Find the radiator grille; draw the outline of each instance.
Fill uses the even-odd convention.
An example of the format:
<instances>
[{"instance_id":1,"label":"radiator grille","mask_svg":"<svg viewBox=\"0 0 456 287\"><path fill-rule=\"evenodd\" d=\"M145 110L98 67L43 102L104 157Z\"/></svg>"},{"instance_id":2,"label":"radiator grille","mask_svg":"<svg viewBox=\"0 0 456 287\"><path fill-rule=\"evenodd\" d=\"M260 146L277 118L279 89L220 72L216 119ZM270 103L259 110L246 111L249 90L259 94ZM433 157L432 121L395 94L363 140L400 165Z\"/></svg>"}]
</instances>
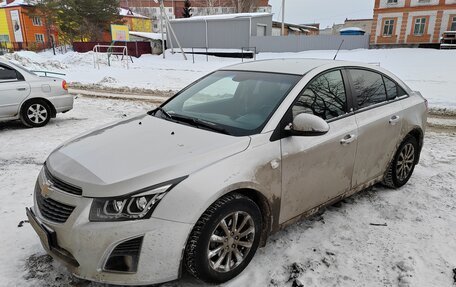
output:
<instances>
[{"instance_id":1,"label":"radiator grille","mask_svg":"<svg viewBox=\"0 0 456 287\"><path fill-rule=\"evenodd\" d=\"M40 192L36 192L36 198L38 207L43 217L51 221L59 223L65 223L73 211L75 207L64 204L56 201L52 199L43 197Z\"/></svg>"},{"instance_id":2,"label":"radiator grille","mask_svg":"<svg viewBox=\"0 0 456 287\"><path fill-rule=\"evenodd\" d=\"M44 165L44 169L45 175L47 179L55 188L67 193L69 193L75 195L82 195L82 190L81 188L65 182L57 178L51 174L46 165L45 163Z\"/></svg>"}]
</instances>

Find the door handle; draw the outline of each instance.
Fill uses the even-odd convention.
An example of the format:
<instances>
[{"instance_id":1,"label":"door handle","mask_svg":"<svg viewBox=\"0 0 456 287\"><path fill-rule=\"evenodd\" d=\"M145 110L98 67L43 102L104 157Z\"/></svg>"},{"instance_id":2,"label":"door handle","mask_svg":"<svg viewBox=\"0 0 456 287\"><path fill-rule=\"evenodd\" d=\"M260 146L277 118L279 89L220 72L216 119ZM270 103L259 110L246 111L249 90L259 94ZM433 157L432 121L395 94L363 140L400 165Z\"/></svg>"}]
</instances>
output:
<instances>
[{"instance_id":1,"label":"door handle","mask_svg":"<svg viewBox=\"0 0 456 287\"><path fill-rule=\"evenodd\" d=\"M340 140L340 144L345 145L347 145L355 141L356 139L356 135L352 134L349 134L344 137L344 138Z\"/></svg>"},{"instance_id":2,"label":"door handle","mask_svg":"<svg viewBox=\"0 0 456 287\"><path fill-rule=\"evenodd\" d=\"M27 90L27 88L17 88L18 91L23 91Z\"/></svg>"},{"instance_id":3,"label":"door handle","mask_svg":"<svg viewBox=\"0 0 456 287\"><path fill-rule=\"evenodd\" d=\"M391 117L389 121L389 124L394 126L395 125L400 121L400 117L396 115L395 115Z\"/></svg>"}]
</instances>

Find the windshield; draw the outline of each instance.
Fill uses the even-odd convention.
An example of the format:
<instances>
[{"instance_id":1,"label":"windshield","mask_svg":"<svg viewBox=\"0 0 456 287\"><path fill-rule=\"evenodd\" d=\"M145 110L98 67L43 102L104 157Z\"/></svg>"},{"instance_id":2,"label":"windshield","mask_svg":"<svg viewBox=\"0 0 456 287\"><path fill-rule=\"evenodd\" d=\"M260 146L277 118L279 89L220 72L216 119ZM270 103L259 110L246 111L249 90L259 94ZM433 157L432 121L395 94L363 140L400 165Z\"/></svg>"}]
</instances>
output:
<instances>
[{"instance_id":1,"label":"windshield","mask_svg":"<svg viewBox=\"0 0 456 287\"><path fill-rule=\"evenodd\" d=\"M156 111L155 114L167 119L185 123L190 125L236 136L244 136L259 133L273 113L289 92L302 77L295 75L237 71L218 71L209 75L181 92Z\"/></svg>"}]
</instances>

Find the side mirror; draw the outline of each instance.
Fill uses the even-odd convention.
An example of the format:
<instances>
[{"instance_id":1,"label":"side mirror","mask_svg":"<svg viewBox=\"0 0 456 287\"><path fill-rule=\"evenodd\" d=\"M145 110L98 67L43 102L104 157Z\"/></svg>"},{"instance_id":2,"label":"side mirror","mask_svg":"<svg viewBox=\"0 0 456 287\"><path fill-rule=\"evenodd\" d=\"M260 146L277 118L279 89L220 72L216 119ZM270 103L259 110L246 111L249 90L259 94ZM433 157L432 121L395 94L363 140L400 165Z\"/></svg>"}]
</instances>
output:
<instances>
[{"instance_id":1,"label":"side mirror","mask_svg":"<svg viewBox=\"0 0 456 287\"><path fill-rule=\"evenodd\" d=\"M299 136L314 136L323 135L327 133L330 128L327 122L321 118L317 116L310 114L304 113L300 113L294 118L293 123L287 126L286 129L290 131L292 135Z\"/></svg>"}]
</instances>

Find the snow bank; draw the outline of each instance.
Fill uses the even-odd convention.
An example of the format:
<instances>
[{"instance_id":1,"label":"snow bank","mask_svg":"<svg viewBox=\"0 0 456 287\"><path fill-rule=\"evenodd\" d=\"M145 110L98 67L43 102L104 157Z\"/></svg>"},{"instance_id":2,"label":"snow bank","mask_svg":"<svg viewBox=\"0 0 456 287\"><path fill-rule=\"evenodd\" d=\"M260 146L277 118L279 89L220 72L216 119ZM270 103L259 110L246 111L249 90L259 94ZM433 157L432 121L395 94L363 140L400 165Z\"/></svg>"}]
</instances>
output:
<instances>
[{"instance_id":1,"label":"snow bank","mask_svg":"<svg viewBox=\"0 0 456 287\"><path fill-rule=\"evenodd\" d=\"M182 55L166 53L166 59L155 55L143 55L140 59L133 58L134 63L130 63L130 69L125 69L125 62L116 57L112 57L112 66L108 68L106 55L100 55L101 67L99 71L93 67L93 52L81 53L70 52L54 56L51 52L37 53L24 51L5 55L8 59L12 59L32 69L38 69L57 70L67 74L68 82L78 82L84 84L97 84L117 88L138 88L156 90L179 90L197 79L214 70L228 65L240 63L242 59L209 57L208 63L205 55L195 55L195 64L192 63L192 56L188 54L189 60L184 62ZM410 49L392 49L372 50L360 49L349 51L340 51L337 59L370 63L378 63L383 67L393 72L406 82L412 89L420 91L429 101L431 108L447 108L456 110L456 75L454 71L456 64L456 50ZM332 59L336 51L307 51L298 53L260 53L256 59L289 58L315 58Z\"/></svg>"}]
</instances>

